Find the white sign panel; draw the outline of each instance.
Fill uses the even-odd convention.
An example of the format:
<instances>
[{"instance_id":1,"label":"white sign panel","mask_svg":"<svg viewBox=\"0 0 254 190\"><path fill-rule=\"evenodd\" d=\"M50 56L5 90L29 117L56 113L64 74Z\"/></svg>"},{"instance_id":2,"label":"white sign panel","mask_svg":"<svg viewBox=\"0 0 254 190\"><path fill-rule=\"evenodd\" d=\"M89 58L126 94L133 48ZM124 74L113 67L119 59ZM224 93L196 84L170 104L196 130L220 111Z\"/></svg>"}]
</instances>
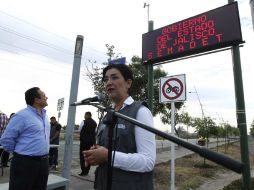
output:
<instances>
[{"instance_id":1,"label":"white sign panel","mask_svg":"<svg viewBox=\"0 0 254 190\"><path fill-rule=\"evenodd\" d=\"M64 98L60 98L62 99L58 99L57 107L57 111L59 111L63 109L64 103Z\"/></svg>"},{"instance_id":2,"label":"white sign panel","mask_svg":"<svg viewBox=\"0 0 254 190\"><path fill-rule=\"evenodd\" d=\"M186 85L185 74L181 74L181 75L170 76L162 78L160 78L160 103L171 102L176 102L185 101L186 99Z\"/></svg>"}]
</instances>

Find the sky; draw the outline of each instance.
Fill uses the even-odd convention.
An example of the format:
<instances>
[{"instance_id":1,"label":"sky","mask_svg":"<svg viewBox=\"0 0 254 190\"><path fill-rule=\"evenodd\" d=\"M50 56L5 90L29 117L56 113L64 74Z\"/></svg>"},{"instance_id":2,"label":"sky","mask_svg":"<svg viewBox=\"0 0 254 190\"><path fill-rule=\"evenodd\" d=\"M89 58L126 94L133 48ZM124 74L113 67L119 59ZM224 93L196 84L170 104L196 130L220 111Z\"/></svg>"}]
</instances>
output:
<instances>
[{"instance_id":1,"label":"sky","mask_svg":"<svg viewBox=\"0 0 254 190\"><path fill-rule=\"evenodd\" d=\"M75 41L78 34L84 36L84 43L77 101L95 95L91 82L87 79L85 67L91 67L91 63L98 66L107 60L105 44L114 45L114 52L120 56L126 57L128 63L133 55L142 56L142 34L147 32L148 8L144 8L144 1L149 5L149 19L154 21L154 29L168 25L227 4L227 0L214 0L210 1L198 0L169 1L165 0L132 0L126 1L120 0L94 1L82 0L39 0L35 1L31 0L11 0L5 1L1 0L0 15L0 75L1 87L0 110L8 115L25 107L24 92L34 86L40 87L48 97L47 111L49 116L57 116L57 101L61 98L65 99L64 108L61 113L60 121L64 126L67 122L68 110ZM232 59L231 50L169 63L161 64L162 68L171 76L182 74L186 74L186 92L195 92L195 87L198 93L187 93L184 110L189 112L192 116L201 117L201 108L197 95L199 96L205 115L214 119L218 122L224 121L236 126L236 109ZM253 88L252 84L254 67L252 61L254 39L249 0L240 0L238 2L242 33L245 42L240 50L245 102L247 123L248 129L254 118ZM78 106L76 112L76 124L80 123L86 111L92 111L94 117L97 121L97 114L96 109L90 106ZM156 128L163 130L170 130L170 126L156 122ZM154 121L160 121L157 116Z\"/></svg>"}]
</instances>

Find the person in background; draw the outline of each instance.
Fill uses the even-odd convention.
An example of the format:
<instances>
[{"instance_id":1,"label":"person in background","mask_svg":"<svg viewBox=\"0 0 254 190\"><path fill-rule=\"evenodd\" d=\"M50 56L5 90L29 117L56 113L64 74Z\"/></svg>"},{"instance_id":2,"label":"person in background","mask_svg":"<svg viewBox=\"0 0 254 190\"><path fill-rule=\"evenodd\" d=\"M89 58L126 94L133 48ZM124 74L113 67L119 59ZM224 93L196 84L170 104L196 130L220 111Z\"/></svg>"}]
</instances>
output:
<instances>
[{"instance_id":1,"label":"person in background","mask_svg":"<svg viewBox=\"0 0 254 190\"><path fill-rule=\"evenodd\" d=\"M6 114L1 111L0 112L0 139L1 137L1 136L3 133L8 123L8 118ZM0 149L1 163L2 166L4 167L8 167L8 165L9 153L5 151L2 149Z\"/></svg>"},{"instance_id":2,"label":"person in background","mask_svg":"<svg viewBox=\"0 0 254 190\"><path fill-rule=\"evenodd\" d=\"M81 173L78 175L83 176L88 175L90 169L90 165L86 165L84 159L84 155L83 157L82 151L91 149L89 148L94 145L96 140L96 129L97 123L92 119L92 115L91 112L86 112L84 116L85 120L82 121L79 128L80 134L80 161Z\"/></svg>"},{"instance_id":3,"label":"person in background","mask_svg":"<svg viewBox=\"0 0 254 190\"><path fill-rule=\"evenodd\" d=\"M0 110L0 138L3 133L8 123L8 119L7 115Z\"/></svg>"},{"instance_id":4,"label":"person in background","mask_svg":"<svg viewBox=\"0 0 254 190\"><path fill-rule=\"evenodd\" d=\"M50 119L50 126L51 124L50 133L50 144L53 145L59 145L59 142L60 134L62 126L57 122L55 117L53 115ZM49 168L52 169L56 170L57 169L58 161L58 148L56 147L51 147L49 153Z\"/></svg>"},{"instance_id":5,"label":"person in background","mask_svg":"<svg viewBox=\"0 0 254 190\"><path fill-rule=\"evenodd\" d=\"M27 107L21 110L14 114L7 126L0 140L0 142L6 151L14 154L11 161L9 183L9 190L15 190L19 189L30 190L47 190L48 173L49 175L48 163L49 143L50 127L49 120L46 114L46 110L44 109L47 105L47 98L45 94L41 89L37 87L29 88L25 93L25 99Z\"/></svg>"},{"instance_id":6,"label":"person in background","mask_svg":"<svg viewBox=\"0 0 254 190\"><path fill-rule=\"evenodd\" d=\"M98 144L87 151L83 151L87 164L98 165L95 174L95 189L99 190L103 190L107 188L108 162L108 154L112 154L113 175L112 176L112 186L111 190L153 190L153 171L155 163L156 153L155 135L154 134L120 118L118 118L115 126L113 140L113 148L115 152L108 152L108 127L104 124L99 126L98 135ZM105 89L107 94L113 103L113 109L118 112L129 117L136 119L141 122L152 127L153 127L153 117L145 102L135 101L133 99L130 95L130 89L132 84L133 78L132 72L128 66L121 64L111 64L103 69L103 80Z\"/></svg>"}]
</instances>

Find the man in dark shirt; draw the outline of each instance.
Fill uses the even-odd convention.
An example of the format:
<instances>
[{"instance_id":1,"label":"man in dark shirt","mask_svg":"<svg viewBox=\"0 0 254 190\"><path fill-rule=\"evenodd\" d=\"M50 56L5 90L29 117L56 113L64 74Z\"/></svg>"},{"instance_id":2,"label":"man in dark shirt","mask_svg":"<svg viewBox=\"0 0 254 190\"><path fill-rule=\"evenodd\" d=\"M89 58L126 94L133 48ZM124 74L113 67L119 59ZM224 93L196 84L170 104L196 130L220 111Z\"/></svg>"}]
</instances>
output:
<instances>
[{"instance_id":1,"label":"man in dark shirt","mask_svg":"<svg viewBox=\"0 0 254 190\"><path fill-rule=\"evenodd\" d=\"M92 119L92 115L91 112L86 112L85 114L85 118L80 125L79 132L80 130L80 160L81 172L79 175L81 176L88 175L90 169L90 165L85 165L85 161L83 156L82 151L87 150L89 150L95 143L95 139L96 129L97 123Z\"/></svg>"},{"instance_id":2,"label":"man in dark shirt","mask_svg":"<svg viewBox=\"0 0 254 190\"><path fill-rule=\"evenodd\" d=\"M61 128L62 126L57 122L55 117L53 115L50 119L50 126L51 124L50 133L50 144L53 145L59 145L59 140ZM58 163L58 148L56 147L51 147L49 153L49 165L50 169L52 169L56 170Z\"/></svg>"}]
</instances>

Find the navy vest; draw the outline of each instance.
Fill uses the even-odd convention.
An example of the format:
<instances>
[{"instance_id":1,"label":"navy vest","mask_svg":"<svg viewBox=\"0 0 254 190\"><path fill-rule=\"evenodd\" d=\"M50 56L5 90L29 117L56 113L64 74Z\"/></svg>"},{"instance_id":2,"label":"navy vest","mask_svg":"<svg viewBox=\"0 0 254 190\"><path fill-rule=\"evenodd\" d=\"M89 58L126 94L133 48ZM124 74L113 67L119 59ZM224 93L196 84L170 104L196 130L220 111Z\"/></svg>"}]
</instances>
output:
<instances>
[{"instance_id":1,"label":"navy vest","mask_svg":"<svg viewBox=\"0 0 254 190\"><path fill-rule=\"evenodd\" d=\"M153 190L153 171L149 172L142 173L138 172L125 171L117 168L113 168L112 185L111 190ZM115 150L126 153L133 153L137 152L136 148L135 133L135 129L134 124L129 123L125 120L118 118L117 124L114 129L113 146L116 145ZM98 166L96 170L95 187L99 190L106 190L107 186L107 163L104 163ZM143 102L134 102L130 105L128 105L118 112L122 114L135 119L138 111L141 105L147 105ZM98 136L98 141L100 145L107 147L108 145L108 128L103 124L100 128Z\"/></svg>"}]
</instances>

